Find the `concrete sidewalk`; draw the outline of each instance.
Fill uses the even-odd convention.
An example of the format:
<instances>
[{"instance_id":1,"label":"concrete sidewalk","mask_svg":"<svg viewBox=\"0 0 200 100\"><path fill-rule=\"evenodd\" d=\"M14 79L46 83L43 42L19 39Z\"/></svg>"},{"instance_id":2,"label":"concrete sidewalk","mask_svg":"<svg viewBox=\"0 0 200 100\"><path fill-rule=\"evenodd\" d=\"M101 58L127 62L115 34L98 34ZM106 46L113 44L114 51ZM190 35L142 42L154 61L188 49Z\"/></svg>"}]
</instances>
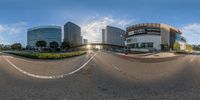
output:
<instances>
[{"instance_id":1,"label":"concrete sidewalk","mask_svg":"<svg viewBox=\"0 0 200 100\"><path fill-rule=\"evenodd\" d=\"M130 57L137 58L165 58L174 57L178 56L173 53L169 52L161 52L159 53L152 53L138 54L129 54L125 55L124 53L117 53L118 55Z\"/></svg>"}]
</instances>

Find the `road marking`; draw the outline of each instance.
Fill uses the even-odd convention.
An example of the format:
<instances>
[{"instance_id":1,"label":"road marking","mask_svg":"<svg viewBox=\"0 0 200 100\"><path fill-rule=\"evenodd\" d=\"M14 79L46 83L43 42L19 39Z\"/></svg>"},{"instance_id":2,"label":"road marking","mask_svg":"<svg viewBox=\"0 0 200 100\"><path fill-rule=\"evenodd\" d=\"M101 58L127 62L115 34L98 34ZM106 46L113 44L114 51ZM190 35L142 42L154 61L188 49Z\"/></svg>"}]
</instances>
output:
<instances>
[{"instance_id":1,"label":"road marking","mask_svg":"<svg viewBox=\"0 0 200 100\"><path fill-rule=\"evenodd\" d=\"M13 58L15 57L9 56L3 56L9 58Z\"/></svg>"},{"instance_id":2,"label":"road marking","mask_svg":"<svg viewBox=\"0 0 200 100\"><path fill-rule=\"evenodd\" d=\"M190 60L190 62L194 62L193 61L195 57L194 55Z\"/></svg>"},{"instance_id":3,"label":"road marking","mask_svg":"<svg viewBox=\"0 0 200 100\"><path fill-rule=\"evenodd\" d=\"M117 71L121 72L121 70L119 69L120 68L115 65L113 63L112 65Z\"/></svg>"},{"instance_id":4,"label":"road marking","mask_svg":"<svg viewBox=\"0 0 200 100\"><path fill-rule=\"evenodd\" d=\"M4 56L3 57L10 65L20 72L28 76L35 77L33 78L47 79L56 79L65 77L69 75L71 75L77 72L86 66L97 54L96 52L91 58L80 67L77 69L69 73L64 74L60 75L48 76L38 75L27 72L21 69L14 64Z\"/></svg>"},{"instance_id":5,"label":"road marking","mask_svg":"<svg viewBox=\"0 0 200 100\"><path fill-rule=\"evenodd\" d=\"M69 74L69 75L73 74L77 72L86 66L97 54L96 52L89 60L80 67L77 69L67 74Z\"/></svg>"}]
</instances>

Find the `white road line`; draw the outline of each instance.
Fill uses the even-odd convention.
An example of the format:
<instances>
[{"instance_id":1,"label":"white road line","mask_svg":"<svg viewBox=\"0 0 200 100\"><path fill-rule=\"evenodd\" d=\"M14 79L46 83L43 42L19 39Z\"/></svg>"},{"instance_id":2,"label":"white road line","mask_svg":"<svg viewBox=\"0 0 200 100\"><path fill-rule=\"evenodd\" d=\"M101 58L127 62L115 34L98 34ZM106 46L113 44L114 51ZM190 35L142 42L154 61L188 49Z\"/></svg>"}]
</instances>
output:
<instances>
[{"instance_id":1,"label":"white road line","mask_svg":"<svg viewBox=\"0 0 200 100\"><path fill-rule=\"evenodd\" d=\"M69 74L69 75L73 74L77 72L87 65L97 54L96 52L89 60L80 67L77 69L67 74Z\"/></svg>"},{"instance_id":2,"label":"white road line","mask_svg":"<svg viewBox=\"0 0 200 100\"><path fill-rule=\"evenodd\" d=\"M15 57L9 56L3 56L9 58L13 58Z\"/></svg>"},{"instance_id":3,"label":"white road line","mask_svg":"<svg viewBox=\"0 0 200 100\"><path fill-rule=\"evenodd\" d=\"M195 57L194 55L190 60L190 62L194 62L193 61Z\"/></svg>"},{"instance_id":4,"label":"white road line","mask_svg":"<svg viewBox=\"0 0 200 100\"><path fill-rule=\"evenodd\" d=\"M38 75L27 72L19 68L9 60L5 57L3 56L4 59L13 67L20 72L24 74L35 78L46 79L56 79L65 77L69 75L71 75L77 72L86 66L97 54L96 52L91 58L80 67L77 69L69 73L63 74L62 75L48 76Z\"/></svg>"},{"instance_id":5,"label":"white road line","mask_svg":"<svg viewBox=\"0 0 200 100\"><path fill-rule=\"evenodd\" d=\"M116 65L112 64L112 65L117 71L121 72L121 71Z\"/></svg>"}]
</instances>

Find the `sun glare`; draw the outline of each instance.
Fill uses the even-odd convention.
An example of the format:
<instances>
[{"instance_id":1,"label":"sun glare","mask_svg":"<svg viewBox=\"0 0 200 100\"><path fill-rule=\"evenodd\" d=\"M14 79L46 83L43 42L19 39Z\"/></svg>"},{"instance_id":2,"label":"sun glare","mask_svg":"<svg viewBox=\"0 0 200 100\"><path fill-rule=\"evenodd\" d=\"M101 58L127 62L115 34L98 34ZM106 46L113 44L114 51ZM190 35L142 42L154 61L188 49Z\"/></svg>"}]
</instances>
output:
<instances>
[{"instance_id":1,"label":"sun glare","mask_svg":"<svg viewBox=\"0 0 200 100\"><path fill-rule=\"evenodd\" d=\"M87 49L91 49L91 45L87 45Z\"/></svg>"}]
</instances>

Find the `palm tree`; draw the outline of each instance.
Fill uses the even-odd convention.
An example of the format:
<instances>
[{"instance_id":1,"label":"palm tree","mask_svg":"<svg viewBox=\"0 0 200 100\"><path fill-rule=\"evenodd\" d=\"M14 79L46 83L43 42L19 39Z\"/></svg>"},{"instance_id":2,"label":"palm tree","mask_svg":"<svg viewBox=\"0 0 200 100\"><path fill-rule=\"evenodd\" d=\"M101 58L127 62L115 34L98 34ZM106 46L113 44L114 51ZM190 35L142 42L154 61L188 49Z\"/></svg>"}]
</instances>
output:
<instances>
[{"instance_id":1,"label":"palm tree","mask_svg":"<svg viewBox=\"0 0 200 100\"><path fill-rule=\"evenodd\" d=\"M39 40L41 41L37 41L36 45L39 49L41 52L42 48L46 47L47 43L43 40Z\"/></svg>"}]
</instances>

